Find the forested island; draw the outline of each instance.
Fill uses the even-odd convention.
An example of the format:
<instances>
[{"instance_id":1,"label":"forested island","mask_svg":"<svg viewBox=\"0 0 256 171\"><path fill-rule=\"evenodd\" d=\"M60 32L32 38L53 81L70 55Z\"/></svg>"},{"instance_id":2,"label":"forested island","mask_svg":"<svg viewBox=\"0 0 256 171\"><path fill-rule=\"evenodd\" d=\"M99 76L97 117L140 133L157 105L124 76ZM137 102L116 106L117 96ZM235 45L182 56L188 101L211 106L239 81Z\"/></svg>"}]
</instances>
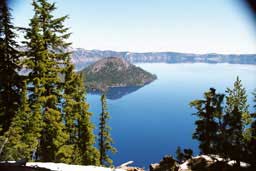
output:
<instances>
[{"instance_id":1,"label":"forested island","mask_svg":"<svg viewBox=\"0 0 256 171\"><path fill-rule=\"evenodd\" d=\"M123 87L136 86L140 87L153 81L157 78L156 75L154 75L128 62L121 58L113 57L108 57L110 58L106 58L102 59L80 71L82 75L84 82L84 83L88 90L98 90L104 92L106 92L109 88L114 87Z\"/></svg>"}]
</instances>

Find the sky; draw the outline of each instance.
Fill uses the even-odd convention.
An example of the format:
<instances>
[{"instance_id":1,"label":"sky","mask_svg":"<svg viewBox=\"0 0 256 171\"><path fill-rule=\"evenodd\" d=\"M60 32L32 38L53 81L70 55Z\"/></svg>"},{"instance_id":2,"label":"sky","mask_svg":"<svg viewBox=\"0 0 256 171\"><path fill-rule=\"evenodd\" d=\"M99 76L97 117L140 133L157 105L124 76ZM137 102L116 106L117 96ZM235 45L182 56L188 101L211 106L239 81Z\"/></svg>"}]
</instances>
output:
<instances>
[{"instance_id":1,"label":"sky","mask_svg":"<svg viewBox=\"0 0 256 171\"><path fill-rule=\"evenodd\" d=\"M170 51L192 53L212 53L237 54L246 53L244 54L256 53L256 23L254 23L249 11L241 0L50 0L50 2L56 2L57 9L55 13L56 17L66 15L70 15L66 23L72 33L70 39L73 48L84 48L89 50L93 49L140 52L149 52ZM33 15L33 10L31 4L32 0L13 0L11 6L15 25L20 26L28 26L29 20Z\"/></svg>"}]
</instances>

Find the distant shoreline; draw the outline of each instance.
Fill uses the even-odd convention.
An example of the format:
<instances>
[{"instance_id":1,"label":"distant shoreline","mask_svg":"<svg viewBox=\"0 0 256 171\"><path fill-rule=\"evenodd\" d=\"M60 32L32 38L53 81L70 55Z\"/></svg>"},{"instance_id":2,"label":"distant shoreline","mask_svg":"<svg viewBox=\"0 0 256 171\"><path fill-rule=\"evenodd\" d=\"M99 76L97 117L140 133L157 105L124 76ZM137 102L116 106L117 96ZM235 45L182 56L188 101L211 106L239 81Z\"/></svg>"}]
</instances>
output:
<instances>
[{"instance_id":1,"label":"distant shoreline","mask_svg":"<svg viewBox=\"0 0 256 171\"><path fill-rule=\"evenodd\" d=\"M182 53L174 52L148 52L144 53L126 52L109 51L93 50L87 50L80 48L73 50L72 57L72 62L76 65L76 69L79 70L91 64L96 62L101 59L115 56L116 57L122 58L131 63L210 63L214 64L218 63L241 64L245 64L256 65L256 54L218 54L214 53L204 54Z\"/></svg>"}]
</instances>

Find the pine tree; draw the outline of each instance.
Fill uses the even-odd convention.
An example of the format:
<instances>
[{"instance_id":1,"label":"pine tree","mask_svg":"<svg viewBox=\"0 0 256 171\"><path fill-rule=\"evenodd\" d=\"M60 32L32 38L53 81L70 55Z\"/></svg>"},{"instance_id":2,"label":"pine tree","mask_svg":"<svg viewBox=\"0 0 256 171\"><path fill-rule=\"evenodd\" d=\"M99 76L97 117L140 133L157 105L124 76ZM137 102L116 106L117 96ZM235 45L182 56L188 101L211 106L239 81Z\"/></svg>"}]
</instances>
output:
<instances>
[{"instance_id":1,"label":"pine tree","mask_svg":"<svg viewBox=\"0 0 256 171\"><path fill-rule=\"evenodd\" d=\"M93 126L90 120L91 115L88 111L88 105L85 100L85 91L80 76L74 72L74 68L71 62L70 52L66 50L70 44L65 41L71 34L67 33L68 29L64 27L63 23L67 17L54 18L52 14L56 8L54 3L49 3L45 0L34 0L33 5L35 13L30 23L30 29L27 30L26 43L28 48L26 66L31 70L29 77L31 85L29 89L31 109L35 116L38 116L36 123L42 126L39 148L37 151L37 159L44 161L50 161L79 164L98 164L99 159L97 150L94 146L94 141Z\"/></svg>"},{"instance_id":2,"label":"pine tree","mask_svg":"<svg viewBox=\"0 0 256 171\"><path fill-rule=\"evenodd\" d=\"M226 91L227 94L226 99L226 103L225 112L226 114L224 118L224 121L226 129L226 134L228 145L226 149L225 150L227 151L228 155L231 159L236 160L236 164L240 167L240 161L242 160L245 153L245 145L248 138L248 136L247 132L248 132L247 128L251 122L251 118L248 109L246 90L242 87L241 81L238 76L235 82L233 89L228 88Z\"/></svg>"},{"instance_id":3,"label":"pine tree","mask_svg":"<svg viewBox=\"0 0 256 171\"><path fill-rule=\"evenodd\" d=\"M19 68L20 70L19 62L20 58L20 54L17 50L18 46L17 42L15 40L16 36L15 32L15 28L11 21L11 14L6 1L2 1L0 5L0 52L1 50L0 57L0 136L4 135L4 133L8 130L12 120L15 115L20 104L21 79L18 73Z\"/></svg>"},{"instance_id":4,"label":"pine tree","mask_svg":"<svg viewBox=\"0 0 256 171\"><path fill-rule=\"evenodd\" d=\"M110 117L108 112L107 111L107 106L106 97L107 96L103 95L101 97L102 108L102 112L100 116L99 131L99 137L98 141L100 154L100 164L106 166L110 166L112 165L112 161L109 155L107 154L110 152L115 153L116 151L116 150L112 145L113 142L111 137L110 134L110 128L108 125L108 121Z\"/></svg>"},{"instance_id":5,"label":"pine tree","mask_svg":"<svg viewBox=\"0 0 256 171\"><path fill-rule=\"evenodd\" d=\"M37 149L39 133L40 133L40 129L39 129L33 125L35 119L31 112L28 101L27 100L27 86L26 81L23 81L23 85L21 95L22 99L21 101L21 105L17 113L13 119L10 126L9 130L5 133L5 138L8 140L3 150L1 158L3 160L19 160L25 158L29 160L33 160L33 152Z\"/></svg>"},{"instance_id":6,"label":"pine tree","mask_svg":"<svg viewBox=\"0 0 256 171\"><path fill-rule=\"evenodd\" d=\"M91 117L92 113L88 112L89 106L85 100L85 89L82 81L82 77L74 72L74 68L71 63L67 68L65 75L65 87L64 100L65 98L64 106L65 120L67 132L69 133L69 137L68 144L70 149L72 147L73 154L71 155L71 159L72 163L76 164L91 165L99 165L99 154L98 150L94 147L95 141L95 137L93 133L94 126L91 122Z\"/></svg>"},{"instance_id":7,"label":"pine tree","mask_svg":"<svg viewBox=\"0 0 256 171\"><path fill-rule=\"evenodd\" d=\"M195 115L199 117L199 118L195 123L197 127L193 135L193 138L199 140L200 144L199 147L201 151L202 154L215 154L217 151L219 144L218 133L220 130L220 126L216 119L217 117L219 118L221 114L221 111L218 111L222 108L219 106L222 102L220 100L223 95L217 94L215 93L215 89L211 88L209 91L204 93L204 98L206 99L200 100L195 100L190 103L190 106L195 107L197 111Z\"/></svg>"},{"instance_id":8,"label":"pine tree","mask_svg":"<svg viewBox=\"0 0 256 171\"><path fill-rule=\"evenodd\" d=\"M255 147L256 141L256 88L253 93L254 99L253 98L254 104L254 106L253 106L255 110L255 112L251 114L252 120L253 120L250 127L250 140L247 144L247 148L245 149L249 150L246 152L248 153L247 162L251 164L252 166L256 168L256 155L255 157L256 151L256 145Z\"/></svg>"},{"instance_id":9,"label":"pine tree","mask_svg":"<svg viewBox=\"0 0 256 171\"><path fill-rule=\"evenodd\" d=\"M29 102L33 119L31 124L32 124L34 128L38 133L35 135L38 139L37 148L34 153L36 154L35 159L39 159L39 145L43 126L45 126L43 120L42 111L44 108L44 103L43 105L44 99L43 92L45 92L45 82L43 78L46 74L46 68L47 68L43 54L44 53L43 37L40 31L39 15L36 11L34 15L30 22L29 27L31 28L26 29L26 33L25 37L26 41L23 42L28 49L25 53L26 57L23 62L25 67L31 71L28 76L28 86ZM33 5L36 5L33 0Z\"/></svg>"},{"instance_id":10,"label":"pine tree","mask_svg":"<svg viewBox=\"0 0 256 171\"><path fill-rule=\"evenodd\" d=\"M31 19L30 26L26 35L27 41L26 43L28 48L27 57L28 61L26 64L31 71L29 75L31 85L30 99L31 105L33 108L34 115L38 116L39 126L42 122L43 127L41 132L40 143L38 154L41 161L58 161L57 155L62 151L61 147L63 147L68 139L68 135L65 131L65 127L61 110L61 103L63 88L63 81L61 80L60 73L63 72L63 66L70 53L63 51L71 44L64 41L69 37L70 33L67 33L68 29L64 27L63 23L67 17L55 18L52 14L55 9L55 4L48 3L46 0L37 0L33 1L33 5L35 13L33 18ZM41 113L42 118L41 120L38 113Z\"/></svg>"}]
</instances>

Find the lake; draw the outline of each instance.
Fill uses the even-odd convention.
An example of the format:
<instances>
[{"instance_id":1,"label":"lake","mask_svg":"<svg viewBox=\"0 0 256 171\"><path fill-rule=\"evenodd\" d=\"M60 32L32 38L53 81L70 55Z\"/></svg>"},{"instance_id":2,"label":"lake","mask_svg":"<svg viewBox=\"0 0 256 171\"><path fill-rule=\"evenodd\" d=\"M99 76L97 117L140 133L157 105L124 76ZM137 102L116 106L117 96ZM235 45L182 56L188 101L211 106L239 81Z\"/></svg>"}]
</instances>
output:
<instances>
[{"instance_id":1,"label":"lake","mask_svg":"<svg viewBox=\"0 0 256 171\"><path fill-rule=\"evenodd\" d=\"M159 162L163 156L169 154L175 156L176 147L189 148L193 149L194 154L198 154L198 142L192 139L192 134L195 128L194 123L196 118L191 114L196 111L189 107L189 102L195 99L199 99L203 97L203 93L211 87L217 88L217 92L224 93L227 87L232 87L237 75L239 76L247 90L249 103L253 104L253 97L251 93L256 87L256 65L224 64L214 64L198 63L190 64L186 63L182 64L150 63L135 64L158 76L157 80L141 88L131 87L126 90L122 89L114 92L121 92L121 96L109 96L108 103L108 110L111 117L109 122L112 129L111 134L114 141L114 145L118 151L112 158L115 165L119 165L130 160L135 161L133 165L148 168L149 164ZM90 111L94 113L92 120L97 126L101 109L100 96L96 94L88 94L87 99L90 105ZM254 111L251 104L250 111Z\"/></svg>"}]
</instances>

